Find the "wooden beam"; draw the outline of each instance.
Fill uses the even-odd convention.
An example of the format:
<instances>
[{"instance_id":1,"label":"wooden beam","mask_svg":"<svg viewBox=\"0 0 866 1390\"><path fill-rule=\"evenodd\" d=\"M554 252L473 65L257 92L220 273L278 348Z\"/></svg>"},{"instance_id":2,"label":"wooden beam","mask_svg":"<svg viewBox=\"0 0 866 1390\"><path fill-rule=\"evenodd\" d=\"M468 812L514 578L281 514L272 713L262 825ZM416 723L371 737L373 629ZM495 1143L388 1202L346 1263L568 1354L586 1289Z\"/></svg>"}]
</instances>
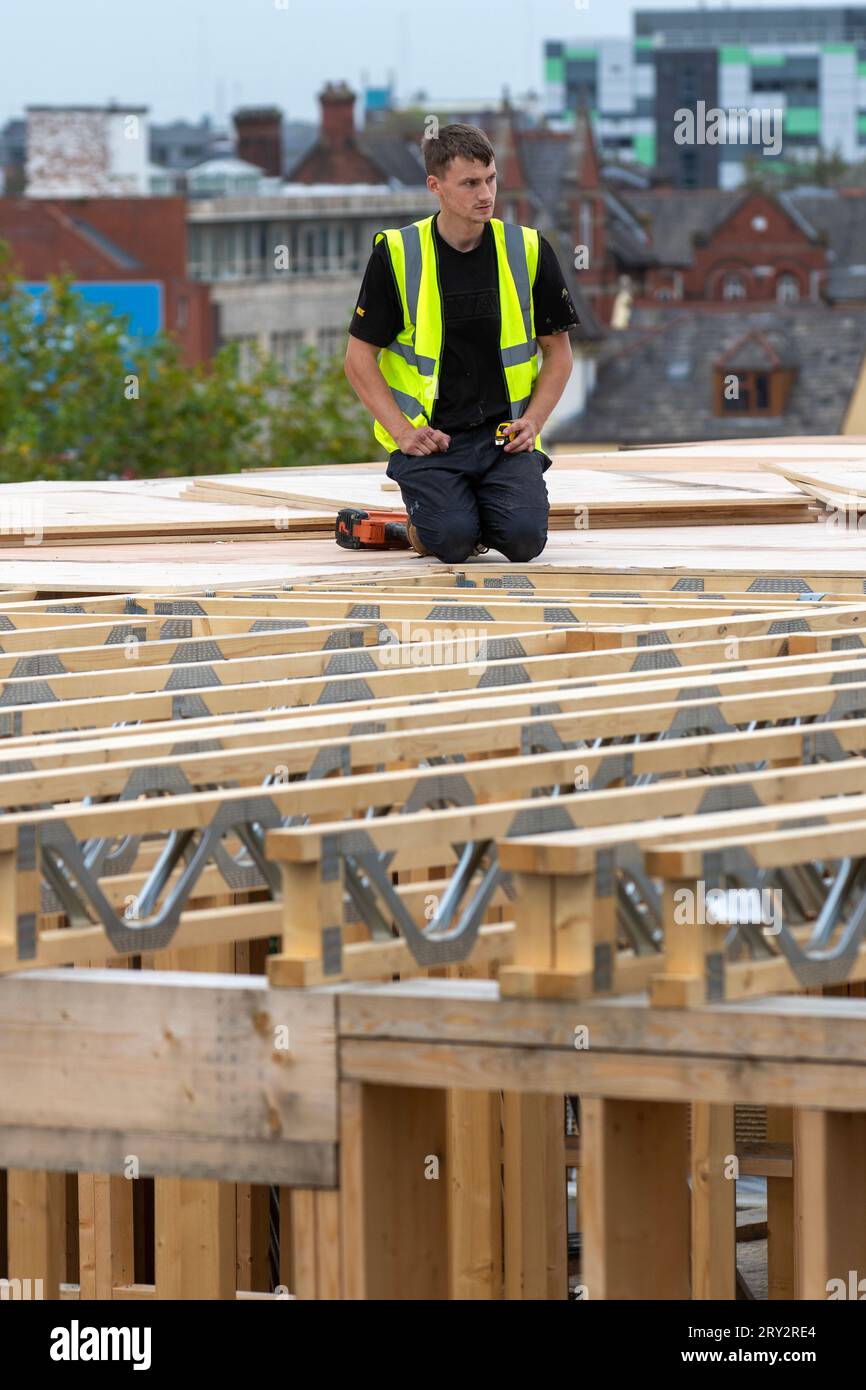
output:
<instances>
[{"instance_id":1,"label":"wooden beam","mask_svg":"<svg viewBox=\"0 0 866 1390\"><path fill-rule=\"evenodd\" d=\"M3 1124L0 1128L0 1162L13 1167L67 1167L120 1175L127 1155L137 1154L141 1173L328 1186L336 1185L336 1072L334 997L269 990L263 977L91 970L74 974L61 970L0 979L0 1091L4 1096Z\"/></svg>"}]
</instances>

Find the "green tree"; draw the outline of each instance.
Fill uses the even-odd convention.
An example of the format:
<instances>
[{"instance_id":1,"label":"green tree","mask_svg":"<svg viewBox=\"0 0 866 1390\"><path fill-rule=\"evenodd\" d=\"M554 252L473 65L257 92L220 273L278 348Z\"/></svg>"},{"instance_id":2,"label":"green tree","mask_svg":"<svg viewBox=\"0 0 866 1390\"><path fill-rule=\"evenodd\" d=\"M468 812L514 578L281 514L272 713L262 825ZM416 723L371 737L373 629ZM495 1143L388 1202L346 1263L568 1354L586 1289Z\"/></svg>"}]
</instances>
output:
<instances>
[{"instance_id":1,"label":"green tree","mask_svg":"<svg viewBox=\"0 0 866 1390\"><path fill-rule=\"evenodd\" d=\"M384 458L384 452L374 437L370 418L349 386L344 374L342 359L338 357L322 358L311 348L300 354L294 376L275 382L270 428L270 457L273 466L282 467L328 463L340 464Z\"/></svg>"},{"instance_id":2,"label":"green tree","mask_svg":"<svg viewBox=\"0 0 866 1390\"><path fill-rule=\"evenodd\" d=\"M87 303L66 278L52 278L38 302L22 290L7 248L0 244L0 481L219 473L253 467L358 461L375 455L370 423L345 380L338 359L322 362L313 352L304 355L298 377L289 379L271 359L253 356L251 370L240 373L237 346L227 345L207 365L191 369L182 364L178 343L164 333L145 343L132 338L128 321L113 315L108 307Z\"/></svg>"}]
</instances>

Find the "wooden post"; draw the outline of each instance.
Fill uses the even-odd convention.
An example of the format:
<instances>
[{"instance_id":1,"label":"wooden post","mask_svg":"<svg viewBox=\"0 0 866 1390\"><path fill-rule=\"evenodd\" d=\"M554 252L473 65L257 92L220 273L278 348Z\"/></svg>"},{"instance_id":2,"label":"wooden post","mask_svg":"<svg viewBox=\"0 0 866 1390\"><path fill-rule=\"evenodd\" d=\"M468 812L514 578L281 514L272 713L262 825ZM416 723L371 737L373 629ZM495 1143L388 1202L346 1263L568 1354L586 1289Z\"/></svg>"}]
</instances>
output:
<instances>
[{"instance_id":1,"label":"wooden post","mask_svg":"<svg viewBox=\"0 0 866 1390\"><path fill-rule=\"evenodd\" d=\"M441 1090L345 1083L341 1087L341 1188L339 1196L343 1257L343 1293L348 1298L412 1300L447 1299L449 1289L448 1220L448 1182L444 1159L446 1148L446 1094Z\"/></svg>"},{"instance_id":2,"label":"wooden post","mask_svg":"<svg viewBox=\"0 0 866 1390\"><path fill-rule=\"evenodd\" d=\"M503 1110L504 1136L504 1220L505 1296L509 1299L567 1299L567 1210L564 1102L562 1097L528 1093L505 1092Z\"/></svg>"},{"instance_id":3,"label":"wooden post","mask_svg":"<svg viewBox=\"0 0 866 1390\"><path fill-rule=\"evenodd\" d=\"M809 1300L826 1300L831 1296L859 1299L866 1291L866 1114L795 1108L793 1119L797 1298Z\"/></svg>"},{"instance_id":4,"label":"wooden post","mask_svg":"<svg viewBox=\"0 0 866 1390\"><path fill-rule=\"evenodd\" d=\"M546 854L543 843L502 841L498 846L501 866L512 873L515 891L513 908L515 923L513 963L500 969L500 989L503 997L578 998L591 996L602 979L596 972L600 952L605 952L604 988L610 988L616 945L613 899L603 904L593 895L597 884L594 856L567 855L564 863ZM593 863L590 870L580 859Z\"/></svg>"},{"instance_id":5,"label":"wooden post","mask_svg":"<svg viewBox=\"0 0 866 1390\"><path fill-rule=\"evenodd\" d=\"M364 1114L363 1086L356 1082L341 1082L339 1086L340 1140L340 1185L339 1192L343 1270L341 1292L345 1299L359 1300L367 1297L364 1204L365 1181L363 1148L364 1132L363 1120Z\"/></svg>"},{"instance_id":6,"label":"wooden post","mask_svg":"<svg viewBox=\"0 0 866 1390\"><path fill-rule=\"evenodd\" d=\"M323 929L330 929L340 934L339 939L343 940L343 898L342 875L324 877L322 860L309 863L284 861L281 866L283 887L283 931L281 953L267 957L267 971L270 982L277 987L299 987L307 983L307 966L321 962L323 951Z\"/></svg>"},{"instance_id":7,"label":"wooden post","mask_svg":"<svg viewBox=\"0 0 866 1390\"><path fill-rule=\"evenodd\" d=\"M446 1095L449 1282L449 1297L454 1300L502 1298L501 1107L499 1092L449 1090Z\"/></svg>"},{"instance_id":8,"label":"wooden post","mask_svg":"<svg viewBox=\"0 0 866 1390\"><path fill-rule=\"evenodd\" d=\"M233 1185L215 1181L160 1177L155 1184L156 1250L155 1254L156 1296L161 1299L212 1299L235 1300L236 1257L235 1246L236 1229L235 1194Z\"/></svg>"},{"instance_id":9,"label":"wooden post","mask_svg":"<svg viewBox=\"0 0 866 1390\"><path fill-rule=\"evenodd\" d=\"M690 1283L687 1105L683 1104L581 1097L581 1200L583 1247L582 1280L589 1300L613 1299L688 1300Z\"/></svg>"},{"instance_id":10,"label":"wooden post","mask_svg":"<svg viewBox=\"0 0 866 1390\"><path fill-rule=\"evenodd\" d=\"M736 1296L736 1166L734 1111L733 1106L693 1103L691 1129L692 1295L694 1299L733 1300Z\"/></svg>"},{"instance_id":11,"label":"wooden post","mask_svg":"<svg viewBox=\"0 0 866 1390\"><path fill-rule=\"evenodd\" d=\"M42 1296L46 1299L58 1299L60 1283L66 1282L66 1173L23 1170L8 1170L7 1181L8 1207L8 1278L31 1282L32 1289L36 1280L42 1280Z\"/></svg>"},{"instance_id":12,"label":"wooden post","mask_svg":"<svg viewBox=\"0 0 866 1390\"><path fill-rule=\"evenodd\" d=\"M115 1286L134 1284L133 1213L133 1183L123 1176L81 1173L78 1178L79 1232L79 1282L81 1299L112 1299Z\"/></svg>"},{"instance_id":13,"label":"wooden post","mask_svg":"<svg viewBox=\"0 0 866 1390\"><path fill-rule=\"evenodd\" d=\"M700 909L702 880L690 877L665 877L663 899L663 922L665 949L665 972L652 977L650 996L652 1004L661 1007L685 1008L698 1006L712 999L716 990L713 981L717 980L720 999L723 991L723 975L712 968L722 950L725 928L708 921ZM647 862L648 873L655 872L651 853Z\"/></svg>"},{"instance_id":14,"label":"wooden post","mask_svg":"<svg viewBox=\"0 0 866 1390\"><path fill-rule=\"evenodd\" d=\"M208 1180L172 1178L156 1178L155 1183L155 1266L156 1296L161 1299L199 1298L208 1299L234 1299L236 1292L237 1230L236 1193L234 1184ZM157 969L235 973L235 948L233 942L214 946L156 952L152 959ZM221 899L215 899L212 905L221 905Z\"/></svg>"}]
</instances>

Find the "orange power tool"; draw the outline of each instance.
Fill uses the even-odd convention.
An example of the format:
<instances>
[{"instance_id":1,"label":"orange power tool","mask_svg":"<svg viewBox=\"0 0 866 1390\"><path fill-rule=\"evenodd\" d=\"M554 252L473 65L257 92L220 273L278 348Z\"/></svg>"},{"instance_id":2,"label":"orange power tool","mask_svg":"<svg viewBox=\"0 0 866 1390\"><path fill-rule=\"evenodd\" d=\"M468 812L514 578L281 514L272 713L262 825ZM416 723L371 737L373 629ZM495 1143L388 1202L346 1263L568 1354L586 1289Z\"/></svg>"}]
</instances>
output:
<instances>
[{"instance_id":1,"label":"orange power tool","mask_svg":"<svg viewBox=\"0 0 866 1390\"><path fill-rule=\"evenodd\" d=\"M343 508L338 512L335 525L335 540L342 548L379 550L386 549L411 549L406 527L408 514L403 510L378 510L370 511L353 508Z\"/></svg>"}]
</instances>

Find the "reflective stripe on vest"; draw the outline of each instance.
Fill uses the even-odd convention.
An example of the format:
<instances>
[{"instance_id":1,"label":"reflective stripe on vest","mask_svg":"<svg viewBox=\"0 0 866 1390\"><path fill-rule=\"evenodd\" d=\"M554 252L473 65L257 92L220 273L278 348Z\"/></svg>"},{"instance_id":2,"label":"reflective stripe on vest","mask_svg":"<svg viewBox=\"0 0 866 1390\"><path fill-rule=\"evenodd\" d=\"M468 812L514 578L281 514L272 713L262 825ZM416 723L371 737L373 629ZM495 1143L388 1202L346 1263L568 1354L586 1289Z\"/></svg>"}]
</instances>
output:
<instances>
[{"instance_id":1,"label":"reflective stripe on vest","mask_svg":"<svg viewBox=\"0 0 866 1390\"><path fill-rule=\"evenodd\" d=\"M416 427L431 421L438 390L441 363L443 317L432 215L406 227L378 232L373 243L385 240L403 314L403 327L393 342L379 352L379 366L401 412ZM538 372L532 289L538 262L538 233L534 230L491 218L496 251L501 322L500 357L509 404L509 418L518 420L527 407ZM379 420L375 422L375 437L390 453L398 446ZM534 447L542 448L538 435Z\"/></svg>"}]
</instances>

